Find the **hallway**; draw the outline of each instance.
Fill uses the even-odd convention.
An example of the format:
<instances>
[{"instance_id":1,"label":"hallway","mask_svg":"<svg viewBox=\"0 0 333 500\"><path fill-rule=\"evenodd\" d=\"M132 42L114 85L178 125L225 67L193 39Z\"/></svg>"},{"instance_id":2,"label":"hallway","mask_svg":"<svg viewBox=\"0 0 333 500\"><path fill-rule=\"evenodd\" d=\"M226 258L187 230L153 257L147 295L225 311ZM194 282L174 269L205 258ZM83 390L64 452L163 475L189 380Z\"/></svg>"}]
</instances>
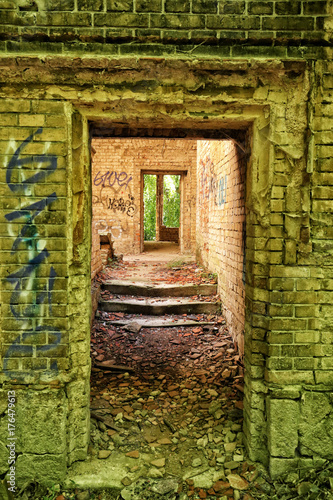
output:
<instances>
[{"instance_id":1,"label":"hallway","mask_svg":"<svg viewBox=\"0 0 333 500\"><path fill-rule=\"evenodd\" d=\"M175 286L185 289L190 285L215 289L216 277L207 273L194 262L184 262L172 255L155 250L117 262L103 271L97 279L102 285L100 305L93 325L91 343L92 365L91 394L91 442L89 450L91 459L86 471L81 471L82 465L77 465L78 475L74 478L78 484L89 481L88 475L101 474L105 479L105 486L122 489L122 499L155 498L142 492L146 481L157 481L155 491L165 498L183 498L175 495L183 492L183 497L203 498L234 497L234 488L247 490L253 467L245 461L242 439L242 426L243 366L224 319L219 312L210 313L146 316L128 313L101 311L103 301L126 298L102 288L109 282L126 282L152 286ZM196 295L185 299L206 304L215 303L217 296ZM117 471L107 475L107 470L116 464ZM175 297L179 305L184 301L184 297Z\"/></svg>"}]
</instances>

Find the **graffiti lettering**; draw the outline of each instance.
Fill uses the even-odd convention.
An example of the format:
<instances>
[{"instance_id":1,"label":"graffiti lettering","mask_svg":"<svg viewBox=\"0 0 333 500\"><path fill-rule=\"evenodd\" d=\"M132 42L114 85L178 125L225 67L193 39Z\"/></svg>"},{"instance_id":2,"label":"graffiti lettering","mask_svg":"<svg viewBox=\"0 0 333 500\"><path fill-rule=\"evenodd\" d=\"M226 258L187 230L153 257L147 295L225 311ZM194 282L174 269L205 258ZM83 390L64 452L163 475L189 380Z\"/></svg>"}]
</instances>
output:
<instances>
[{"instance_id":1,"label":"graffiti lettering","mask_svg":"<svg viewBox=\"0 0 333 500\"><path fill-rule=\"evenodd\" d=\"M28 246L32 248L34 242L38 236L37 227L32 223L37 215L43 211L46 207L50 205L58 199L55 192L48 197L42 200L32 204L24 208L25 209L15 211L5 215L5 218L10 222L16 219L21 218L25 218L26 222L21 231L21 233L15 241L12 248L12 253L15 253L18 247L21 242L25 242ZM34 211L33 215L30 214Z\"/></svg>"},{"instance_id":2,"label":"graffiti lettering","mask_svg":"<svg viewBox=\"0 0 333 500\"><path fill-rule=\"evenodd\" d=\"M115 199L117 198L109 198L109 203L108 208L113 210L114 212L116 211L120 211L130 217L133 217L135 213L137 208L134 202L134 198L132 195L128 194L129 199L125 201L123 198Z\"/></svg>"},{"instance_id":3,"label":"graffiti lettering","mask_svg":"<svg viewBox=\"0 0 333 500\"><path fill-rule=\"evenodd\" d=\"M217 188L217 184L216 175L214 171L214 164L208 155L207 161L199 160L202 168L201 177L201 194L202 200L209 200L211 196L215 196Z\"/></svg>"},{"instance_id":4,"label":"graffiti lettering","mask_svg":"<svg viewBox=\"0 0 333 500\"><path fill-rule=\"evenodd\" d=\"M106 185L113 187L116 183L120 188L125 186L125 190L127 189L129 184L132 179L131 175L130 178L126 172L122 172L119 174L114 171L109 171L101 175L99 170L94 179L94 185L97 186L102 185L104 188Z\"/></svg>"},{"instance_id":5,"label":"graffiti lettering","mask_svg":"<svg viewBox=\"0 0 333 500\"><path fill-rule=\"evenodd\" d=\"M35 157L29 157L21 159L19 157L23 150L33 139L35 135L42 133L43 128L39 128L36 132L23 141L21 145L17 149L9 162L6 173L6 181L8 186L13 192L26 191L30 184L34 184L42 181L54 171L57 167L57 159L55 156L43 155L39 155ZM31 164L37 164L37 168L38 172L21 182L15 183L11 182L14 169ZM44 170L40 169L44 166ZM22 176L22 170L20 171Z\"/></svg>"},{"instance_id":6,"label":"graffiti lettering","mask_svg":"<svg viewBox=\"0 0 333 500\"><path fill-rule=\"evenodd\" d=\"M225 175L223 179L223 176L219 181L219 190L218 203L220 206L225 204L226 203L227 195L227 175Z\"/></svg>"},{"instance_id":7,"label":"graffiti lettering","mask_svg":"<svg viewBox=\"0 0 333 500\"><path fill-rule=\"evenodd\" d=\"M218 182L217 177L215 170L215 166L209 156L205 160L201 159L200 164L202 169L201 174L201 189L200 193L202 201L207 200L213 198L215 205L223 206L226 202L227 196L227 175L222 176Z\"/></svg>"},{"instance_id":8,"label":"graffiti lettering","mask_svg":"<svg viewBox=\"0 0 333 500\"><path fill-rule=\"evenodd\" d=\"M39 238L38 226L35 222L36 217L54 203L57 199L57 194L54 192L43 199L6 214L5 217L9 224L21 220L22 225L12 246L11 254L15 254L22 247L28 250L28 260L22 267L8 276L6 280L14 286L10 299L10 310L16 320L20 322L23 330L8 349L4 357L4 370L10 377L19 379L25 376L24 372L14 372L7 370L11 357L41 355L50 355L57 347L61 340L61 332L56 328L44 323L45 315L44 303L48 303L48 313L52 315L52 292L57 274L53 266L48 265L47 260L50 254L46 247L46 242ZM57 157L46 153L35 156L20 157L24 149L33 139L35 135L42 133L44 129L40 128L24 140L11 157L6 168L6 181L9 189L13 192L30 195L30 186L42 182L57 169ZM46 333L46 345L37 345L33 338L40 333ZM57 371L57 363L53 362L49 368L54 375ZM23 167L29 166L30 177L26 178ZM46 281L46 285L41 284L41 279ZM44 274L39 272L43 268Z\"/></svg>"}]
</instances>

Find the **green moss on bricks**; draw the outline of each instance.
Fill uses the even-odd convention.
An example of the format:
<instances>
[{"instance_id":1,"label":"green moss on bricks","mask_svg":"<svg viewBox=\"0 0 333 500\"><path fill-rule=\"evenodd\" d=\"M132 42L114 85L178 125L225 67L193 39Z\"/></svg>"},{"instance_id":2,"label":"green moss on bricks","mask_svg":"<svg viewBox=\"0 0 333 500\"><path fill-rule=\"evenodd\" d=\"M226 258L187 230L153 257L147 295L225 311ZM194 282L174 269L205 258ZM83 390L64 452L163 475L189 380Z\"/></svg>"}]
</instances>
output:
<instances>
[{"instance_id":1,"label":"green moss on bricks","mask_svg":"<svg viewBox=\"0 0 333 500\"><path fill-rule=\"evenodd\" d=\"M4 444L3 442L0 442L0 474L4 474L7 472L8 468L8 448L6 445L9 443ZM2 436L5 437L8 433L7 429L2 429Z\"/></svg>"},{"instance_id":2,"label":"green moss on bricks","mask_svg":"<svg viewBox=\"0 0 333 500\"><path fill-rule=\"evenodd\" d=\"M63 49L64 53L79 54L85 54L88 52L101 55L116 55L119 53L119 49L118 45L109 44L93 43L88 43L72 42L70 43L63 43ZM119 39L119 35L116 38L117 42Z\"/></svg>"},{"instance_id":3,"label":"green moss on bricks","mask_svg":"<svg viewBox=\"0 0 333 500\"><path fill-rule=\"evenodd\" d=\"M53 12L42 12L37 15L37 22L31 24L36 24L42 26L62 26L67 27L74 26L72 27L88 26L92 26L92 14L83 12L78 13L68 12Z\"/></svg>"},{"instance_id":4,"label":"green moss on bricks","mask_svg":"<svg viewBox=\"0 0 333 500\"><path fill-rule=\"evenodd\" d=\"M314 19L310 17L302 16L295 17L287 16L283 16L279 17L263 17L262 22L262 28L270 30L270 29L281 30L312 30L314 27Z\"/></svg>"},{"instance_id":5,"label":"green moss on bricks","mask_svg":"<svg viewBox=\"0 0 333 500\"><path fill-rule=\"evenodd\" d=\"M192 0L192 12L195 13L217 13L217 0Z\"/></svg>"},{"instance_id":6,"label":"green moss on bricks","mask_svg":"<svg viewBox=\"0 0 333 500\"><path fill-rule=\"evenodd\" d=\"M207 28L233 29L239 30L244 29L260 29L260 16L250 16L238 18L236 16L228 15L223 16L217 15L207 15Z\"/></svg>"},{"instance_id":7,"label":"green moss on bricks","mask_svg":"<svg viewBox=\"0 0 333 500\"><path fill-rule=\"evenodd\" d=\"M78 2L78 10L81 11L102 11L104 8L104 0L77 0Z\"/></svg>"},{"instance_id":8,"label":"green moss on bricks","mask_svg":"<svg viewBox=\"0 0 333 500\"><path fill-rule=\"evenodd\" d=\"M298 446L298 432L300 409L299 401L268 399L268 445L271 456L290 458L294 458L297 446Z\"/></svg>"},{"instance_id":9,"label":"green moss on bricks","mask_svg":"<svg viewBox=\"0 0 333 500\"><path fill-rule=\"evenodd\" d=\"M257 1L252 1L248 2L248 11L250 15L261 15L266 14L267 15L273 14L273 6L274 6L273 2L267 1L269 2Z\"/></svg>"},{"instance_id":10,"label":"green moss on bricks","mask_svg":"<svg viewBox=\"0 0 333 500\"><path fill-rule=\"evenodd\" d=\"M162 0L136 0L136 8L137 12L161 12L162 10Z\"/></svg>"},{"instance_id":11,"label":"green moss on bricks","mask_svg":"<svg viewBox=\"0 0 333 500\"><path fill-rule=\"evenodd\" d=\"M16 465L16 473L17 486L21 487L25 484L30 483L32 478L38 478L38 483L51 486L62 482L65 478L67 466L66 467L67 460L66 453L49 454L39 455L33 453L29 454L24 453L17 458Z\"/></svg>"},{"instance_id":12,"label":"green moss on bricks","mask_svg":"<svg viewBox=\"0 0 333 500\"><path fill-rule=\"evenodd\" d=\"M290 472L294 472L298 465L298 459L295 458L293 459L277 458L271 457L269 461L269 471L272 478L275 479L284 476L288 473Z\"/></svg>"},{"instance_id":13,"label":"green moss on bricks","mask_svg":"<svg viewBox=\"0 0 333 500\"><path fill-rule=\"evenodd\" d=\"M107 11L120 12L129 12L133 10L133 0L107 0Z\"/></svg>"},{"instance_id":14,"label":"green moss on bricks","mask_svg":"<svg viewBox=\"0 0 333 500\"><path fill-rule=\"evenodd\" d=\"M303 5L304 14L307 15L313 16L314 15L323 15L327 13L327 1L319 0L316 0L312 1L304 2Z\"/></svg>"},{"instance_id":15,"label":"green moss on bricks","mask_svg":"<svg viewBox=\"0 0 333 500\"><path fill-rule=\"evenodd\" d=\"M275 13L278 15L297 15L301 14L301 2L299 1L280 1L275 3ZM302 4L304 5L308 4L306 2Z\"/></svg>"},{"instance_id":16,"label":"green moss on bricks","mask_svg":"<svg viewBox=\"0 0 333 500\"><path fill-rule=\"evenodd\" d=\"M46 390L42 392L35 392L31 391L17 391L16 397L17 401L17 413L16 418L18 442L17 445L17 451L21 453L32 454L60 454L65 452L66 448L66 420L67 406L66 397L63 391L50 390Z\"/></svg>"},{"instance_id":17,"label":"green moss on bricks","mask_svg":"<svg viewBox=\"0 0 333 500\"><path fill-rule=\"evenodd\" d=\"M107 13L103 14L99 13L94 16L94 22L96 26L115 27L126 27L124 28L133 27L149 27L149 18L148 14L141 14L123 13Z\"/></svg>"},{"instance_id":18,"label":"green moss on bricks","mask_svg":"<svg viewBox=\"0 0 333 500\"><path fill-rule=\"evenodd\" d=\"M189 0L180 0L182 1L176 0L165 0L165 12L170 13L174 12L177 13L186 12L190 12L190 4Z\"/></svg>"},{"instance_id":19,"label":"green moss on bricks","mask_svg":"<svg viewBox=\"0 0 333 500\"><path fill-rule=\"evenodd\" d=\"M151 27L156 28L184 29L189 28L205 28L205 17L202 15L196 15L174 14L151 14Z\"/></svg>"},{"instance_id":20,"label":"green moss on bricks","mask_svg":"<svg viewBox=\"0 0 333 500\"><path fill-rule=\"evenodd\" d=\"M75 7L75 1L73 0L44 0L43 2L43 6L45 10L52 11L73 11Z\"/></svg>"},{"instance_id":21,"label":"green moss on bricks","mask_svg":"<svg viewBox=\"0 0 333 500\"><path fill-rule=\"evenodd\" d=\"M223 0L219 2L219 7L220 13L227 14L244 14L245 10L245 1L234 0L234 1Z\"/></svg>"},{"instance_id":22,"label":"green moss on bricks","mask_svg":"<svg viewBox=\"0 0 333 500\"><path fill-rule=\"evenodd\" d=\"M301 402L300 438L301 449L304 455L311 455L313 452L322 457L333 459L333 443L328 431L331 429L333 424L333 418L331 415L331 403L330 398L327 394L306 392L303 396Z\"/></svg>"},{"instance_id":23,"label":"green moss on bricks","mask_svg":"<svg viewBox=\"0 0 333 500\"><path fill-rule=\"evenodd\" d=\"M121 45L120 50L121 54L140 54L138 53L156 56L162 56L166 54L171 54L176 52L175 47L168 47L164 45L160 44L153 44L142 46L134 46L131 44L126 45ZM149 88L149 84L147 84L142 88L142 92L145 88L146 92Z\"/></svg>"}]
</instances>

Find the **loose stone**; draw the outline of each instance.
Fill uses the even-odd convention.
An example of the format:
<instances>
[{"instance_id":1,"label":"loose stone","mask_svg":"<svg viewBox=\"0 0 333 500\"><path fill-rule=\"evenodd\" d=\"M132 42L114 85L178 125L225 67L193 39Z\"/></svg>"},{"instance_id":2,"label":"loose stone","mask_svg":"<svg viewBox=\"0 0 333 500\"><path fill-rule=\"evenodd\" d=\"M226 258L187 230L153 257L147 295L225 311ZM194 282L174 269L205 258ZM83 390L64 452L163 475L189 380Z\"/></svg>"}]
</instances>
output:
<instances>
[{"instance_id":1,"label":"loose stone","mask_svg":"<svg viewBox=\"0 0 333 500\"><path fill-rule=\"evenodd\" d=\"M244 490L248 488L249 483L243 478L236 474L229 474L227 477L228 480L232 488L239 490Z\"/></svg>"},{"instance_id":2,"label":"loose stone","mask_svg":"<svg viewBox=\"0 0 333 500\"><path fill-rule=\"evenodd\" d=\"M150 463L156 467L161 468L165 466L165 458L161 458L154 460L150 462Z\"/></svg>"}]
</instances>

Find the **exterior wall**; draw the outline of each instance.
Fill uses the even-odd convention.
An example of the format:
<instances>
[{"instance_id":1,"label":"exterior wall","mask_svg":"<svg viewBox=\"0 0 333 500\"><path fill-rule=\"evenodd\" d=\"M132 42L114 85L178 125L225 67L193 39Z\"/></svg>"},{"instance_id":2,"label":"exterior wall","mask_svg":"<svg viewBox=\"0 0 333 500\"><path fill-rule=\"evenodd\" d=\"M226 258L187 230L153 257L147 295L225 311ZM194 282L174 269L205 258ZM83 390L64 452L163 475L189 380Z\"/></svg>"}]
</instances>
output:
<instances>
[{"instance_id":1,"label":"exterior wall","mask_svg":"<svg viewBox=\"0 0 333 500\"><path fill-rule=\"evenodd\" d=\"M244 430L250 458L268 465L273 476L317 464L320 459L333 459L330 431L332 424L333 356L332 343L333 264L332 253L332 73L332 2L303 0L292 2L246 0L238 2L203 1L175 2L155 2L121 2L73 0L18 2L11 0L0 3L0 95L1 311L2 373L0 453L1 474L7 471L8 389L17 391L18 462L17 467L18 485L28 477L52 483L62 480L67 462L85 458L88 436L89 346L91 219L88 121L101 125L109 123L117 136L125 129L131 137L145 131L146 137L211 137L231 136L236 128L248 129L250 140L246 187L247 206ZM56 435L52 433L50 415L57 415ZM30 272L36 279L26 282ZM26 225L30 228L19 236Z\"/></svg>"},{"instance_id":2,"label":"exterior wall","mask_svg":"<svg viewBox=\"0 0 333 500\"><path fill-rule=\"evenodd\" d=\"M239 346L240 352L244 354L245 296L244 253L245 236L245 162L239 149L233 141L198 141L198 153L197 162L198 168L197 201L197 254L209 270L218 274L219 291L225 316L231 333Z\"/></svg>"},{"instance_id":3,"label":"exterior wall","mask_svg":"<svg viewBox=\"0 0 333 500\"><path fill-rule=\"evenodd\" d=\"M114 243L115 254L133 254L140 252L141 234L140 224L143 213L141 183L142 172L157 172L161 171L188 172L183 183L183 193L181 226L182 242L181 247L184 252L194 252L195 240L195 206L196 172L196 141L169 139L113 139L95 138L92 142L92 146L95 152L92 167L93 223L100 234L110 232Z\"/></svg>"},{"instance_id":4,"label":"exterior wall","mask_svg":"<svg viewBox=\"0 0 333 500\"><path fill-rule=\"evenodd\" d=\"M1 160L0 164L1 184L1 313L2 349L1 436L16 437L15 449L18 454L16 469L17 485L37 476L50 483L60 480L66 472L66 463L86 457L89 433L89 328L86 323L89 319L90 254L87 247L82 248L82 241L90 238L84 182L84 159L87 137L82 128L82 120L76 115L71 116L71 109L63 102L36 100L2 99L0 121L2 125ZM15 434L9 434L7 418L3 411L8 407L8 389L15 391ZM0 451L0 468L3 474L8 468L8 450L1 442ZM72 163L72 147L75 147L76 167Z\"/></svg>"},{"instance_id":5,"label":"exterior wall","mask_svg":"<svg viewBox=\"0 0 333 500\"><path fill-rule=\"evenodd\" d=\"M173 0L156 0L152 1L132 0L121 2L110 0L97 0L93 2L85 0L46 0L24 3L20 9L14 0L2 2L3 50L14 54L21 46L26 51L60 54L73 52L77 54L90 52L104 56L124 56L142 54L153 56L178 54L194 50L196 56L209 55L217 57L244 57L248 54L254 57L296 57L313 56L312 46L326 46L329 25L330 3L322 0L292 2L246 0L240 1L190 0L180 3ZM134 46L133 41L141 45L139 50Z\"/></svg>"}]
</instances>

